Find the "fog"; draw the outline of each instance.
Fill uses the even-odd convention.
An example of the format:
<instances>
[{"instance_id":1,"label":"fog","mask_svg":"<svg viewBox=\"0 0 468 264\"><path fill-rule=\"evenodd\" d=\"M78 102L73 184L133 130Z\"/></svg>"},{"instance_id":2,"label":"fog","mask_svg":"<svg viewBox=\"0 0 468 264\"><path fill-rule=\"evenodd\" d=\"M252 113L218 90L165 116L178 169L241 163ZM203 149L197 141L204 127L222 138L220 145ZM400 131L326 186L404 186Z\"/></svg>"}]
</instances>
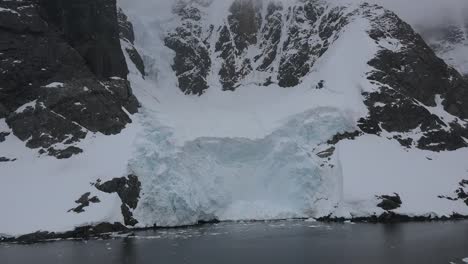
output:
<instances>
[{"instance_id":1,"label":"fog","mask_svg":"<svg viewBox=\"0 0 468 264\"><path fill-rule=\"evenodd\" d=\"M413 25L425 24L429 26L432 24L436 24L459 21L463 17L468 21L468 0L329 0L327 1L342 2L367 2L376 3L394 11L402 17L406 21ZM118 0L120 5L125 8L131 6L134 11L137 7L142 13L158 15L167 15L168 6L171 6L176 0ZM201 0L204 2L210 2L212 1L217 4L229 2L234 0ZM278 1L290 2L295 0L273 0Z\"/></svg>"},{"instance_id":2,"label":"fog","mask_svg":"<svg viewBox=\"0 0 468 264\"><path fill-rule=\"evenodd\" d=\"M429 25L449 22L457 22L463 18L468 19L468 0L370 0L394 11L398 14L405 20L413 25L422 24Z\"/></svg>"}]
</instances>

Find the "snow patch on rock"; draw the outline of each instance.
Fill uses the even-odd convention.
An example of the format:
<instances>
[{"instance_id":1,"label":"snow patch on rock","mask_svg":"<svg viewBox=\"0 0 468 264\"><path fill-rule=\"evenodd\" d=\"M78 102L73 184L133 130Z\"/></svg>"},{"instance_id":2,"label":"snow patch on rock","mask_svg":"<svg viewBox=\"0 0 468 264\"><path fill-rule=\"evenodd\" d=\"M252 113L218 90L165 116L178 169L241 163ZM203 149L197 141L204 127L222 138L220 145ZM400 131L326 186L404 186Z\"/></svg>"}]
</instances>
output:
<instances>
[{"instance_id":1,"label":"snow patch on rock","mask_svg":"<svg viewBox=\"0 0 468 264\"><path fill-rule=\"evenodd\" d=\"M64 86L64 84L60 82L54 82L49 84L43 87L47 88L63 88Z\"/></svg>"},{"instance_id":2,"label":"snow patch on rock","mask_svg":"<svg viewBox=\"0 0 468 264\"><path fill-rule=\"evenodd\" d=\"M29 110L34 110L36 108L37 104L37 100L34 100L21 106L14 112L18 114L21 113L23 113L25 111L31 109Z\"/></svg>"}]
</instances>

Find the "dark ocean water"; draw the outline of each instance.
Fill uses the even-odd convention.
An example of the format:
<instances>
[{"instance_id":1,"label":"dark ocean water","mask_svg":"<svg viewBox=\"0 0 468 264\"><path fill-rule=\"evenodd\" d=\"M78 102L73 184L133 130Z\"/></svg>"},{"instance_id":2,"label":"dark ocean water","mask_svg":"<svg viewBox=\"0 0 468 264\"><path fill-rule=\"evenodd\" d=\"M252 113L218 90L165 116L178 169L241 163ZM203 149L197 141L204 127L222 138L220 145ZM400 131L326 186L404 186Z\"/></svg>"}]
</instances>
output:
<instances>
[{"instance_id":1,"label":"dark ocean water","mask_svg":"<svg viewBox=\"0 0 468 264\"><path fill-rule=\"evenodd\" d=\"M157 264L184 263L202 264L247 263L289 263L324 264L328 263L393 264L416 263L433 264L465 263L461 260L468 257L468 221L456 222L381 224L329 224L300 221L282 221L278 222L226 223L187 228L137 232L134 237L117 237L107 240L75 241L62 241L30 245L18 245L6 244L0 245L0 264L51 264L58 263L65 264L146 263Z\"/></svg>"}]
</instances>

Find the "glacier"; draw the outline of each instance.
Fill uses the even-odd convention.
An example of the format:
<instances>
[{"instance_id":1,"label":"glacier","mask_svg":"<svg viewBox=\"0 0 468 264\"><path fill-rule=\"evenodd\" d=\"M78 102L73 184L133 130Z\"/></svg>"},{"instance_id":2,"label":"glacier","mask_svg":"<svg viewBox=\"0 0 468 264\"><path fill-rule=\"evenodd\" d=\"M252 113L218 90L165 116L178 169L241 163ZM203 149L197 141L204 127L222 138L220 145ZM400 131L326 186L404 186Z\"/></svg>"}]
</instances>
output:
<instances>
[{"instance_id":1,"label":"glacier","mask_svg":"<svg viewBox=\"0 0 468 264\"><path fill-rule=\"evenodd\" d=\"M134 24L137 38L136 45L148 68L148 75L144 80L130 64L130 78L135 93L144 107L138 116L141 132L136 138L134 156L129 163L129 172L139 176L142 186L142 195L134 215L141 226L177 226L212 220L249 220L317 217L327 215L343 201L343 179L339 155L334 155L325 161L316 155L327 146L326 142L338 133L356 130L356 119L366 113L361 94L361 89L372 89L371 85L356 73L364 72L368 67L366 63L376 50L368 49L365 54L355 53L348 63L330 63L330 59L346 61L348 41L337 40L326 58L317 61L317 66L302 84L292 89L284 89L275 84L265 87L258 85L263 75L252 74L240 88L234 92L223 91L214 71L209 78L210 88L201 96L187 96L177 88L177 79L172 68L174 53L163 43L167 32L176 27L179 20L170 15L172 5L160 4L155 16L144 2L132 3L123 1L122 5ZM353 35L369 25L357 22L346 35L357 45L372 46L364 33ZM207 7L207 13L218 12L222 18L227 16L230 1L218 1ZM338 68L350 78L336 78L334 72ZM323 90L316 89L316 85L323 78L328 85ZM221 24L225 21L209 18L206 24Z\"/></svg>"},{"instance_id":2,"label":"glacier","mask_svg":"<svg viewBox=\"0 0 468 264\"><path fill-rule=\"evenodd\" d=\"M237 138L219 138L209 137L192 140L179 147L171 144L173 135L171 129L153 124L146 127L138 143L137 156L130 163L130 170L140 177L143 187L141 200L135 214L146 225L170 226L183 225L212 220L275 219L302 217L312 217L336 205L341 201L342 173L339 162L325 166L314 150L334 135L349 130L353 124L336 108L317 108L293 116L272 133L261 139Z\"/></svg>"}]
</instances>

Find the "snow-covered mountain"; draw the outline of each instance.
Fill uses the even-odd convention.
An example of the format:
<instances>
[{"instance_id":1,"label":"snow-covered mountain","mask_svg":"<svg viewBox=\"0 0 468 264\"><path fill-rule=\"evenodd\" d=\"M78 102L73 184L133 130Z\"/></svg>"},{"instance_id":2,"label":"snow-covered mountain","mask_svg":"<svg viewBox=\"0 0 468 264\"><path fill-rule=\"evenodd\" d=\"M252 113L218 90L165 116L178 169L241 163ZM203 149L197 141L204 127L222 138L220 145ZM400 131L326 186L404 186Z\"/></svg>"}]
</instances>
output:
<instances>
[{"instance_id":1,"label":"snow-covered mountain","mask_svg":"<svg viewBox=\"0 0 468 264\"><path fill-rule=\"evenodd\" d=\"M143 154L130 168L142 179L144 196L136 213L142 219L162 225L185 224L213 218L223 219L264 218L337 214L341 216L343 193L356 193L343 182L356 181L371 194L357 200L361 202L372 200L378 195L397 192L403 195L400 187L378 190L357 179L359 172L349 172L350 163L366 164L367 160L352 156L342 157L339 140L358 137L353 143L378 135L383 142L397 144L403 154L406 150L416 156L427 150L434 151L457 150L463 158L466 145L466 84L455 70L447 67L412 29L394 14L377 6L362 4L339 5L324 1L277 2L245 1L224 2L208 1L181 1L155 18L142 18L139 10L126 9L135 21L140 50L153 69L159 103L151 107L160 114L148 119L162 122L148 130L142 138L149 138L138 152ZM369 173L381 181L395 181L406 186L404 178L408 172L398 172L401 176L390 175L375 168ZM415 171L411 180L428 178L459 183L461 179L449 180L431 173ZM440 210L408 201L412 195L405 194L406 206L427 212ZM175 142L162 148L159 142ZM360 214L346 211L345 216ZM438 202L446 203L430 193ZM342 163L348 163L348 168L343 168ZM384 155L392 151L383 149ZM284 185L284 195L279 195ZM394 167L410 167L400 164ZM430 161L422 154L421 159Z\"/></svg>"},{"instance_id":2,"label":"snow-covered mountain","mask_svg":"<svg viewBox=\"0 0 468 264\"><path fill-rule=\"evenodd\" d=\"M463 74L468 76L468 14L467 16L468 8L465 9L467 10L459 12L464 15L461 15L448 19L442 23L417 25L416 28L422 35L428 43L435 51L437 55L444 59L447 63L455 68Z\"/></svg>"},{"instance_id":3,"label":"snow-covered mountain","mask_svg":"<svg viewBox=\"0 0 468 264\"><path fill-rule=\"evenodd\" d=\"M23 233L38 230L61 230L89 222L118 221L137 226L174 226L213 220L268 219L299 217L379 217L383 220L403 215L433 217L468 215L466 193L468 189L468 84L456 70L446 64L410 26L393 13L377 5L320 0L233 0L121 1L119 16L121 45L129 70L128 79L141 106L138 114L132 115L122 108L132 120L122 132L107 136L95 130L89 130L81 140L72 143L84 152L61 161L27 148L11 124L11 114L0 120L0 134L5 136L0 146L0 156L8 157L9 162L1 163L0 207L5 209L7 217L0 219L0 233ZM21 11L3 6L0 13ZM21 105L12 112L28 109L29 105ZM78 118L75 122L87 129L87 125Z\"/></svg>"}]
</instances>

